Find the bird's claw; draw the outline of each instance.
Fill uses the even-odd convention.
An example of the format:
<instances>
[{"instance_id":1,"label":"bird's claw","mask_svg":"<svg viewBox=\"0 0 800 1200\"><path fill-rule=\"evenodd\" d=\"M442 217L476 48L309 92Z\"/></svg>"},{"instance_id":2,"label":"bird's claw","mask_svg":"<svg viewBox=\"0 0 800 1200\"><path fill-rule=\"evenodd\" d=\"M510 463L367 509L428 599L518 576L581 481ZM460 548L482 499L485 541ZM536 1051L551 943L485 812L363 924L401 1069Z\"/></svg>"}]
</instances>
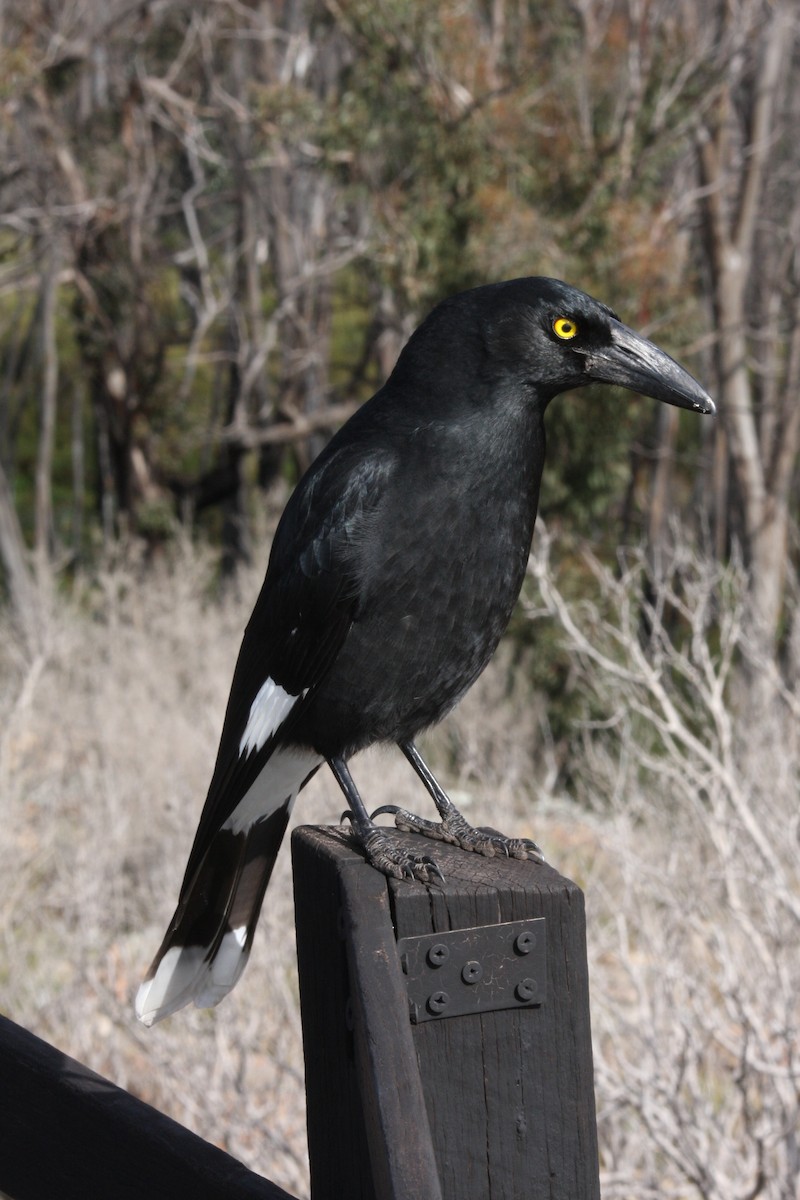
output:
<instances>
[{"instance_id":1,"label":"bird's claw","mask_svg":"<svg viewBox=\"0 0 800 1200\"><path fill-rule=\"evenodd\" d=\"M360 838L368 860L373 867L390 877L428 883L437 882L444 883L444 876L435 859L428 855L415 853L394 841L390 831L376 827L363 834Z\"/></svg>"},{"instance_id":2,"label":"bird's claw","mask_svg":"<svg viewBox=\"0 0 800 1200\"><path fill-rule=\"evenodd\" d=\"M486 838L492 845L507 857L544 862L544 854L536 842L528 838L511 838L490 827L478 827L474 832L482 838Z\"/></svg>"},{"instance_id":3,"label":"bird's claw","mask_svg":"<svg viewBox=\"0 0 800 1200\"><path fill-rule=\"evenodd\" d=\"M396 829L405 832L410 832L458 846L464 850L479 853L487 857L502 855L520 860L545 861L540 847L529 838L510 838L489 827L476 828L470 825L455 807L439 822L430 821L392 803L378 807L370 816L370 821L381 815L394 815ZM400 879L411 879L426 883L437 881L444 883L444 876L436 861L430 856L414 853L395 843L385 828L375 827L359 829L351 810L346 810L342 815L342 821L348 818L354 826L371 864L385 875Z\"/></svg>"},{"instance_id":4,"label":"bird's claw","mask_svg":"<svg viewBox=\"0 0 800 1200\"><path fill-rule=\"evenodd\" d=\"M347 809L341 814L340 825L349 820L365 851L370 864L385 875L396 878L414 880L425 883L438 882L445 883L445 878L435 859L427 855L417 854L395 843L390 833L384 828L366 826L360 827L358 819L351 810ZM376 810L370 818L385 812L396 812L396 806L385 806Z\"/></svg>"},{"instance_id":5,"label":"bird's claw","mask_svg":"<svg viewBox=\"0 0 800 1200\"><path fill-rule=\"evenodd\" d=\"M510 838L491 828L476 828L470 825L459 812L455 809L440 822L429 821L397 806L385 806L375 812L390 812L394 814L396 827L405 832L414 832L433 839L443 841L489 857L500 855L517 859L545 862L543 852L535 842L527 838Z\"/></svg>"},{"instance_id":6,"label":"bird's claw","mask_svg":"<svg viewBox=\"0 0 800 1200\"><path fill-rule=\"evenodd\" d=\"M436 876L441 884L445 884L445 877L438 865L435 859L426 857L426 861L429 865L430 872Z\"/></svg>"},{"instance_id":7,"label":"bird's claw","mask_svg":"<svg viewBox=\"0 0 800 1200\"><path fill-rule=\"evenodd\" d=\"M374 821L377 816L386 814L395 815L401 811L399 807L400 806L388 804L387 805L383 805L373 811L370 815L370 819Z\"/></svg>"}]
</instances>

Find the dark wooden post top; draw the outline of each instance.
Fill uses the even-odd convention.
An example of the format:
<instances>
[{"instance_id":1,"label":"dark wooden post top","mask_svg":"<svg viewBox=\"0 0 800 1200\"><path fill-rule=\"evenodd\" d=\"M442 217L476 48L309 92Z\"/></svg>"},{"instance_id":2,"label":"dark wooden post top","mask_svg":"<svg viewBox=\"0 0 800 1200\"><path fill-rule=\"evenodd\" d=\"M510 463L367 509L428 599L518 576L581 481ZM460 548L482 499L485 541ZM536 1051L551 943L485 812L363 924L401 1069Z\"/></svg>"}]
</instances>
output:
<instances>
[{"instance_id":1,"label":"dark wooden post top","mask_svg":"<svg viewBox=\"0 0 800 1200\"><path fill-rule=\"evenodd\" d=\"M578 887L548 866L505 859L488 859L439 843L425 843L445 874L445 885L389 881L368 867L342 828L303 827L293 837L301 996L305 1042L313 1200L373 1200L537 1200L599 1200L599 1187L583 895ZM448 1017L445 1003L433 1018L411 1024L408 992L395 939L501 925L530 918L545 918L546 980L541 993L510 1007ZM477 950L463 971L468 986L481 973L482 936L475 934ZM485 958L497 974L497 959Z\"/></svg>"}]
</instances>

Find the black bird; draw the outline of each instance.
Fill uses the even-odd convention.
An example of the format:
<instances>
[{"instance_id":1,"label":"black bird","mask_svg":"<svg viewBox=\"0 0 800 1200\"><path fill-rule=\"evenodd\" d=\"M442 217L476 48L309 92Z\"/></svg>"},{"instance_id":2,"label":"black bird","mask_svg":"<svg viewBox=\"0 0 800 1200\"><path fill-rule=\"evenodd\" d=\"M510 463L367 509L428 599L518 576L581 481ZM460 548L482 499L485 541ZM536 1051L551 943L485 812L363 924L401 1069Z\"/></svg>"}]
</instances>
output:
<instances>
[{"instance_id":1,"label":"black bird","mask_svg":"<svg viewBox=\"0 0 800 1200\"><path fill-rule=\"evenodd\" d=\"M353 829L369 861L388 875L431 880L439 873L433 858L400 847L392 829L374 825L349 773L349 758L377 741L397 743L433 799L442 821L434 823L393 808L397 825L487 854L499 852L542 861L537 844L471 828L432 776L413 743L416 736L451 710L486 666L505 630L523 581L533 533L545 451L544 411L555 394L596 381L617 384L683 408L713 414L713 401L695 380L669 356L622 324L609 308L561 281L536 276L475 288L440 303L412 335L387 382L335 435L292 494L276 532L264 583L240 649L212 780L187 866L176 912L135 1003L138 1016L147 1026L188 1003L213 1006L234 986L246 963L264 894L296 795L326 761L346 796Z\"/></svg>"}]
</instances>

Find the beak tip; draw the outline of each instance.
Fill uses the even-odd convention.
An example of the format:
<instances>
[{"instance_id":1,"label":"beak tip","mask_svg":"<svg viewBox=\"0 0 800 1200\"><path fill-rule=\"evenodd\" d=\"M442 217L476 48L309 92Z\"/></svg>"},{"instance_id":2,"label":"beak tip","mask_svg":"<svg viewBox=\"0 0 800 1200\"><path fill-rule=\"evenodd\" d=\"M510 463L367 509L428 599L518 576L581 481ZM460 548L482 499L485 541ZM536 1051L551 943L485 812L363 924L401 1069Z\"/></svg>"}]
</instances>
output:
<instances>
[{"instance_id":1,"label":"beak tip","mask_svg":"<svg viewBox=\"0 0 800 1200\"><path fill-rule=\"evenodd\" d=\"M591 379L616 384L666 403L704 415L716 416L716 405L706 390L678 363L658 347L628 327L616 321L612 323L610 343L587 354L586 364L587 373Z\"/></svg>"}]
</instances>

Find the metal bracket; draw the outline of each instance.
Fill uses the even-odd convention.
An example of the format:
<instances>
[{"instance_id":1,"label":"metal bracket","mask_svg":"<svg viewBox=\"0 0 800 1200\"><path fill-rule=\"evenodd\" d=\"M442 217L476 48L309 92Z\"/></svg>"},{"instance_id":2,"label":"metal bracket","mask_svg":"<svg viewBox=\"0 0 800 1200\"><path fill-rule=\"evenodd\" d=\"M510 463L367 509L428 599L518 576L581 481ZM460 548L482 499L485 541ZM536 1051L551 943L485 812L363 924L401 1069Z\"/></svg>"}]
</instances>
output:
<instances>
[{"instance_id":1,"label":"metal bracket","mask_svg":"<svg viewBox=\"0 0 800 1200\"><path fill-rule=\"evenodd\" d=\"M546 994L546 954L545 917L398 939L397 945L408 988L411 1022L415 1024L444 1017L542 1005Z\"/></svg>"}]
</instances>

